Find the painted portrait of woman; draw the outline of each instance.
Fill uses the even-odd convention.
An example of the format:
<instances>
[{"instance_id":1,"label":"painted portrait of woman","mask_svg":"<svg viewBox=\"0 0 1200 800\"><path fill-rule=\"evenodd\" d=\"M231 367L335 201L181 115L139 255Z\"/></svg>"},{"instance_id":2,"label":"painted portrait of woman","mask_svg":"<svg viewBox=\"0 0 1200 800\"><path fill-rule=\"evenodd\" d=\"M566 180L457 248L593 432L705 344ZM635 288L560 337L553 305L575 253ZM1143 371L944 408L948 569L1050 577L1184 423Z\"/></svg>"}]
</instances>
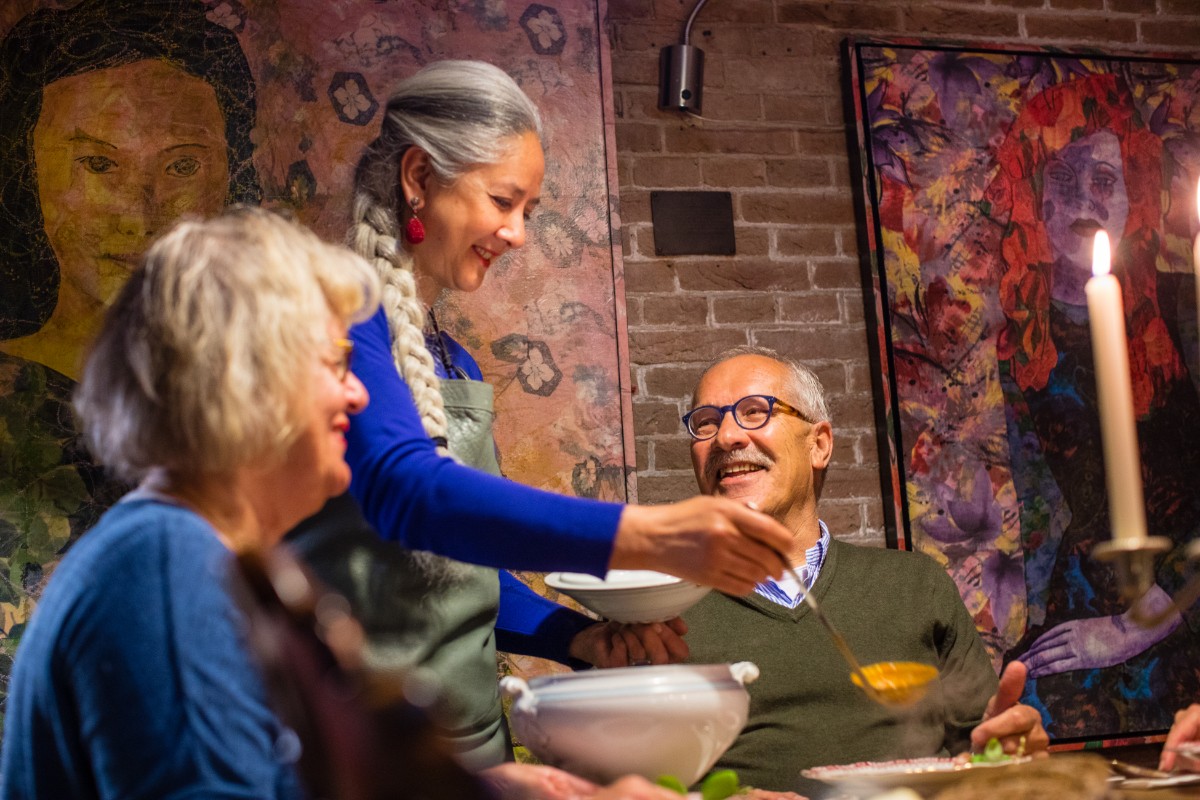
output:
<instances>
[{"instance_id":1,"label":"painted portrait of woman","mask_svg":"<svg viewBox=\"0 0 1200 800\"><path fill-rule=\"evenodd\" d=\"M1196 137L1178 117L1200 84L1200 71L1109 63L1025 52L916 48L870 49L864 104L878 196L872 211L878 216L898 437L896 443L912 546L940 560L954 578L998 669L1017 658L1030 669L1025 702L1038 708L1055 740L1102 739L1167 730L1176 704L1200 692L1200 610L1168 614L1169 600L1188 576L1184 548L1200 531L1200 506L1189 480L1200 468L1200 399L1188 367L1186 331L1195 331L1194 308L1178 299L1181 285L1193 296L1190 251L1183 263L1178 242L1195 235L1170 220L1195 212L1194 197L1180 198L1179 186L1195 186L1197 166L1177 158ZM1085 286L1091 275L1092 240L1099 229L1107 232L1123 297L1149 533L1173 540L1176 549L1156 562L1155 582L1142 607L1166 615L1163 623L1144 628L1121 596L1111 564L1093 558L1094 547L1112 537Z\"/></svg>"},{"instance_id":2,"label":"painted portrait of woman","mask_svg":"<svg viewBox=\"0 0 1200 800\"><path fill-rule=\"evenodd\" d=\"M534 486L624 499L634 469L631 401L626 382L620 247L609 229L617 162L610 141L611 88L596 4L476 3L291 0L17 0L0 4L0 422L0 701L10 662L41 586L62 553L124 491L96 467L77 437L69 402L85 342L149 238L180 214L204 216L232 202L284 206L328 241L342 238L348 225L354 165L378 126L378 115L391 86L433 60L469 55L504 67L540 106L553 155L545 179L546 201L536 216L539 246L525 249L518 269L499 264L487 302L445 301L445 327L474 349L498 385L497 405L519 409L536 399L537 413L502 412L497 434L508 474ZM544 667L523 656L513 667L531 674Z\"/></svg>"},{"instance_id":3,"label":"painted portrait of woman","mask_svg":"<svg viewBox=\"0 0 1200 800\"><path fill-rule=\"evenodd\" d=\"M255 120L255 85L235 33L206 19L204 5L186 0L135 2L83 1L66 10L39 9L20 20L0 41L0 207L0 464L0 642L5 660L12 657L34 598L58 555L124 491L95 466L77 435L69 404L84 350L103 314L153 236L181 214L209 215L229 203L259 201L251 135Z\"/></svg>"},{"instance_id":4,"label":"painted portrait of woman","mask_svg":"<svg viewBox=\"0 0 1200 800\"><path fill-rule=\"evenodd\" d=\"M1113 74L1097 74L1048 88L1028 102L997 153L1000 170L987 195L997 218L1009 221L1001 243L999 295L1006 321L997 348L1008 416L1013 470L1022 510L1048 492L1059 495L1069 518L1061 530L1038 536L1031 520L1023 520L1025 570L1030 623L1024 642L1015 649L1030 668L1029 699L1056 708L1054 723L1059 736L1080 736L1099 725L1111 730L1156 728L1153 705L1136 701L1155 697L1192 696L1200 689L1200 654L1193 625L1176 612L1155 628L1138 625L1120 598L1111 565L1092 558L1093 547L1111 536L1097 404L1096 381L1084 290L1091 273L1092 241L1097 230L1107 230L1124 301L1149 531L1186 545L1200 530L1200 506L1188 479L1200 469L1200 404L1160 305L1156 271L1162 236L1162 143L1137 116L1128 88ZM1163 609L1183 581L1180 552L1159 565L1159 580L1143 602L1148 609ZM1032 435L1035 447L1019 445ZM1041 484L1023 477L1041 475Z\"/></svg>"},{"instance_id":5,"label":"painted portrait of woman","mask_svg":"<svg viewBox=\"0 0 1200 800\"><path fill-rule=\"evenodd\" d=\"M890 512L901 544L937 558L953 578L997 669L1016 659L1028 667L1025 702L1038 708L1054 741L1118 741L1167 732L1173 710L1200 694L1200 607L1173 611L1170 602L1195 571L1185 551L1200 533L1200 502L1192 486L1200 468L1200 383L1192 244L1196 231L1195 185L1200 175L1200 129L1192 112L1200 98L1200 60L1096 58L1051 52L899 43L852 43L865 183L867 249L879 281L868 286L881 345L882 419L895 434L881 460L897 488ZM1171 540L1172 550L1154 560L1153 585L1138 607L1161 621L1146 627L1123 597L1113 567L1093 554L1112 534L1085 287L1092 274L1092 244L1101 229L1112 244L1112 272L1121 288L1148 533Z\"/></svg>"}]
</instances>

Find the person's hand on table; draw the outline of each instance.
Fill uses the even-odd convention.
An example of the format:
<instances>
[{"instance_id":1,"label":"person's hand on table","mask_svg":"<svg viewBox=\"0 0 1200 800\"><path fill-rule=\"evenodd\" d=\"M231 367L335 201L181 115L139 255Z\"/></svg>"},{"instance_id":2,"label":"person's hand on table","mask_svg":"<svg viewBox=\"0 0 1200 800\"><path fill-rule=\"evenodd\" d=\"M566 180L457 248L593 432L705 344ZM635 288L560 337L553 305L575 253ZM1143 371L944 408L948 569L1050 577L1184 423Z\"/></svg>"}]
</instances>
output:
<instances>
[{"instance_id":1,"label":"person's hand on table","mask_svg":"<svg viewBox=\"0 0 1200 800\"><path fill-rule=\"evenodd\" d=\"M1189 758L1180 758L1172 749L1189 742L1200 742L1200 704L1193 704L1187 708L1177 712L1172 726L1164 743L1158 768L1165 771L1171 771L1177 768L1185 771L1200 772L1200 760Z\"/></svg>"},{"instance_id":2,"label":"person's hand on table","mask_svg":"<svg viewBox=\"0 0 1200 800\"><path fill-rule=\"evenodd\" d=\"M591 800L681 800L681 796L672 791L659 786L639 776L632 775L623 777L606 787L601 789L591 796Z\"/></svg>"},{"instance_id":3,"label":"person's hand on table","mask_svg":"<svg viewBox=\"0 0 1200 800\"><path fill-rule=\"evenodd\" d=\"M630 505L623 508L609 565L609 569L648 569L669 573L738 597L748 594L767 576L781 577L785 564L779 553L786 552L792 547L792 534L779 523L767 515L725 498L698 496L674 504L656 506Z\"/></svg>"},{"instance_id":4,"label":"person's hand on table","mask_svg":"<svg viewBox=\"0 0 1200 800\"><path fill-rule=\"evenodd\" d=\"M597 623L583 630L572 639L568 650L571 656L599 667L619 667L641 665L681 663L687 659L689 652L688 646L681 637L687 632L687 625L681 618L677 617L665 622L640 624L623 624L612 622Z\"/></svg>"},{"instance_id":5,"label":"person's hand on table","mask_svg":"<svg viewBox=\"0 0 1200 800\"><path fill-rule=\"evenodd\" d=\"M1041 716L1036 709L1018 702L1023 692L1027 673L1026 665L1018 660L1008 664L1001 676L997 692L989 699L982 722L971 732L972 751L981 752L989 740L994 738L1000 741L1006 754L1013 755L1022 749L1025 755L1046 756L1049 738L1042 724Z\"/></svg>"},{"instance_id":6,"label":"person's hand on table","mask_svg":"<svg viewBox=\"0 0 1200 800\"><path fill-rule=\"evenodd\" d=\"M599 788L596 784L561 770L548 766L508 762L481 771L480 776L500 800L582 800L593 797Z\"/></svg>"}]
</instances>

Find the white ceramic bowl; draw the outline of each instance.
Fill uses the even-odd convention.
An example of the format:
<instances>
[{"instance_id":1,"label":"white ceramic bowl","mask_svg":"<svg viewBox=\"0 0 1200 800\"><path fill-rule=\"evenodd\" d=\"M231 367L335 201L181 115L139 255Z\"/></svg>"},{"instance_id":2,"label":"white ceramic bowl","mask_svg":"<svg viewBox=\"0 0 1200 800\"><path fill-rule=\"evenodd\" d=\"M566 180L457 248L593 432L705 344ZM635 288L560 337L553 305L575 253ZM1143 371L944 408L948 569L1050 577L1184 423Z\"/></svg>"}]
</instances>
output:
<instances>
[{"instance_id":1,"label":"white ceramic bowl","mask_svg":"<svg viewBox=\"0 0 1200 800\"><path fill-rule=\"evenodd\" d=\"M750 697L742 685L758 678L759 670L750 662L731 664L653 666L596 670L524 680L510 675L501 680L502 691L513 699L509 717L519 740L544 762L603 784L633 772L653 780L663 774L675 775L688 786L701 778L733 742L746 723Z\"/></svg>"},{"instance_id":2,"label":"white ceramic bowl","mask_svg":"<svg viewBox=\"0 0 1200 800\"><path fill-rule=\"evenodd\" d=\"M711 589L664 573L642 570L610 570L603 580L588 574L560 572L551 573L544 578L546 585L573 598L586 608L606 619L624 623L660 622L676 617L704 597Z\"/></svg>"}]
</instances>

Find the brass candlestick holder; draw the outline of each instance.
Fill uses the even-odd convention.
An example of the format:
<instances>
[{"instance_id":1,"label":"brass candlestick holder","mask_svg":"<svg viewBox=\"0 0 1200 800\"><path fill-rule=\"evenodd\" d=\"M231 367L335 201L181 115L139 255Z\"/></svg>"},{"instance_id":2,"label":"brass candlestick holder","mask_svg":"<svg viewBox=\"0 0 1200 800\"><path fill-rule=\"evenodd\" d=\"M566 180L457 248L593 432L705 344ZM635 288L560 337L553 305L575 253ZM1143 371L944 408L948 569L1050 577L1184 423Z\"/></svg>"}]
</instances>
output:
<instances>
[{"instance_id":1,"label":"brass candlestick holder","mask_svg":"<svg viewBox=\"0 0 1200 800\"><path fill-rule=\"evenodd\" d=\"M1182 613L1200 597L1200 573L1193 575L1185 586L1170 599L1170 605L1152 612L1144 608L1143 598L1155 583L1154 562L1158 556L1172 550L1172 541L1165 537L1154 536L1135 539L1116 539L1098 544L1093 549L1093 557L1113 564L1121 598L1131 603L1131 617L1139 625L1148 628L1156 627L1166 621L1173 613ZM1189 561L1200 561L1200 538L1188 545L1186 554Z\"/></svg>"}]
</instances>

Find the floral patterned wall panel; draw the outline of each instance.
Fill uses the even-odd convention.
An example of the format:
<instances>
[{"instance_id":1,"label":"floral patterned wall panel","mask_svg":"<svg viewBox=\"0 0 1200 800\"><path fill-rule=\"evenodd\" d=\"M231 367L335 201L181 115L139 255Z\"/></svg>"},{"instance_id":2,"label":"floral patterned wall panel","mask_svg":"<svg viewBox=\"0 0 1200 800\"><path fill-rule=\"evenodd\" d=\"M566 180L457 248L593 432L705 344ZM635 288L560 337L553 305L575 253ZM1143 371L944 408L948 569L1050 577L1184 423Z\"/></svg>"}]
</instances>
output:
<instances>
[{"instance_id":1,"label":"floral patterned wall panel","mask_svg":"<svg viewBox=\"0 0 1200 800\"><path fill-rule=\"evenodd\" d=\"M90 463L74 429L68 402L87 340L153 234L182 213L211 213L228 203L247 202L291 209L327 239L341 240L347 225L351 182L359 151L376 135L390 86L429 62L448 57L489 60L512 74L543 112L548 161L541 205L531 224L526 247L494 267L482 291L441 307L440 321L476 356L497 393L497 437L505 474L528 484L587 497L625 499L633 470L632 427L625 361L625 327L619 250L614 249L615 174L603 2L582 0L542 3L519 0L7 0L0 9L0 338L0 678L3 682L37 594L64 551L123 492Z\"/></svg>"}]
</instances>

